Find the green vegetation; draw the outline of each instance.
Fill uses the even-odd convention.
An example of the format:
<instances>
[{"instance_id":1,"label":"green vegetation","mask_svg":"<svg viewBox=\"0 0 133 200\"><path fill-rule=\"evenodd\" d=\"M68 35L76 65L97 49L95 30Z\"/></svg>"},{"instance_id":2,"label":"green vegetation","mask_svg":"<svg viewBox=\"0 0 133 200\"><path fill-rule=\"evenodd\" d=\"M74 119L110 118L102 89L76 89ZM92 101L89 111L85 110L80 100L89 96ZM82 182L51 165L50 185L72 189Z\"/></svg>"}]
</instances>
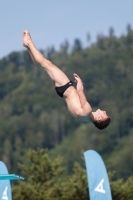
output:
<instances>
[{"instance_id":1,"label":"green vegetation","mask_svg":"<svg viewBox=\"0 0 133 200\"><path fill-rule=\"evenodd\" d=\"M28 150L25 159L27 158L27 165L19 164L19 166L26 177L26 181L19 181L19 184L17 186L13 186L13 200L19 200L17 199L24 200L26 199L31 200L54 200L52 199L59 200L89 200L88 187L87 178L85 169L81 167L78 163L75 163L73 169L73 175L64 177L65 168L62 168L62 163L63 161L61 157L58 157L52 160L50 158L48 154L47 150L41 149L35 150ZM118 179L117 181L113 180L114 172L110 172L109 175L110 179L110 183L112 194L113 200L133 200L133 177L131 177L125 181Z\"/></svg>"},{"instance_id":2,"label":"green vegetation","mask_svg":"<svg viewBox=\"0 0 133 200\"><path fill-rule=\"evenodd\" d=\"M51 159L59 155L63 156L66 176L73 174L73 167L75 160L80 166L84 168L84 162L81 156L84 151L90 149L96 150L102 157L106 165L108 171L116 171L114 178L114 182L120 179L132 181L133 161L132 153L133 151L133 102L133 31L129 24L127 27L127 34L117 38L112 27L109 31L109 36L98 35L96 43L86 48L82 48L82 43L79 39L75 39L72 49L67 41L62 44L60 50L56 51L53 47L46 50L42 50L42 53L55 64L59 67L73 80L73 73L75 72L80 75L84 83L85 91L88 100L94 110L100 108L107 111L113 120L107 129L101 131L95 128L93 124L87 125L83 125L71 116L66 107L64 100L56 95L52 81L48 77L44 70L35 66L30 57L27 51L17 52L13 52L7 56L0 60L0 158L7 166L10 173L20 173L17 163L20 162L26 165L24 157L25 153L29 148L33 149L40 148L48 148ZM122 184L119 180L117 184Z\"/></svg>"}]
</instances>

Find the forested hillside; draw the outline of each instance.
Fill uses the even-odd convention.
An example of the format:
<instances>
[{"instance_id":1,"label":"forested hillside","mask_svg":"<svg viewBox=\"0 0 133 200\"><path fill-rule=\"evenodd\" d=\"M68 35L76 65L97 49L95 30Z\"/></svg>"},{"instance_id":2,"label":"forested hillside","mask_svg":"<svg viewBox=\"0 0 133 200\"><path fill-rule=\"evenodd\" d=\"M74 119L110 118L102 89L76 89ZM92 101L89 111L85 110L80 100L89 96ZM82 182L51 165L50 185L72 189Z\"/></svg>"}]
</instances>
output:
<instances>
[{"instance_id":1,"label":"forested hillside","mask_svg":"<svg viewBox=\"0 0 133 200\"><path fill-rule=\"evenodd\" d=\"M65 101L56 94L54 88L52 81L48 77L45 71L35 66L26 50L19 52L13 52L7 56L0 60L0 153L0 159L6 163L10 172L18 172L17 162L25 163L23 156L26 150L30 148L34 149L38 147L43 148L49 148L51 156L63 155L65 159L65 165L69 174L72 172L73 163L77 161L84 166L84 162L81 156L82 152L89 149L93 149L99 152L103 158L106 164L108 170L116 170L116 177L128 178L132 174L133 164L133 158L132 154L133 150L133 72L133 31L129 25L127 28L127 34L117 38L114 34L112 27L108 36L99 35L96 43L86 48L82 48L82 43L79 39L75 39L73 46L70 52L68 41L62 44L60 50L56 51L54 47L46 50L41 50L44 55L60 68L73 80L73 74L74 72L80 75L83 81L87 98L91 105L94 111L98 108L105 109L112 119L110 126L106 129L101 131L95 128L93 124L83 125L71 116L66 107Z\"/></svg>"}]
</instances>

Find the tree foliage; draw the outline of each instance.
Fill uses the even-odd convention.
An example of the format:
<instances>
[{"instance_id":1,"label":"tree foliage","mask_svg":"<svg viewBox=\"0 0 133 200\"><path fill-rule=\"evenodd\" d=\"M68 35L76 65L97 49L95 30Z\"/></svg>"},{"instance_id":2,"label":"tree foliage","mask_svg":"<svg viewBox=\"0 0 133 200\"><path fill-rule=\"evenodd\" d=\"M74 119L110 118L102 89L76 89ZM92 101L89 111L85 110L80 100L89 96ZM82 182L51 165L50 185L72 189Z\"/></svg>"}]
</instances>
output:
<instances>
[{"instance_id":1,"label":"tree foliage","mask_svg":"<svg viewBox=\"0 0 133 200\"><path fill-rule=\"evenodd\" d=\"M26 181L21 181L19 185L15 186L13 186L13 199L16 200L18 199L23 200L27 199L32 200L36 199L41 200L49 200L53 199L58 200L74 200L72 199L81 200L86 200L87 198L87 182L84 169L82 169L78 163L75 163L74 172L73 176L69 176L64 178L63 174L64 170L61 165L62 161L62 157L58 157L54 159L50 159L47 150L41 149L37 149L39 150L29 150L27 153L28 162L27 165L22 164L18 164L21 169L23 174L26 175L27 179Z\"/></svg>"},{"instance_id":2,"label":"tree foliage","mask_svg":"<svg viewBox=\"0 0 133 200\"><path fill-rule=\"evenodd\" d=\"M73 172L71 176L64 176L65 169L62 168L62 158L58 156L57 158L51 159L46 149L39 149L35 150L28 150L26 154L25 159L27 160L27 164L18 164L23 174L25 175L26 179L25 181L19 181L17 185L13 185L12 189L13 195L13 200L19 200L17 199L24 200L26 199L31 200L53 200L51 199L60 200L88 200L89 198L87 178L86 171L85 169L81 167L79 163L75 163L73 168ZM113 200L133 200L133 177L131 177L125 181L121 179L113 180L114 172L109 172L110 182L111 191Z\"/></svg>"}]
</instances>

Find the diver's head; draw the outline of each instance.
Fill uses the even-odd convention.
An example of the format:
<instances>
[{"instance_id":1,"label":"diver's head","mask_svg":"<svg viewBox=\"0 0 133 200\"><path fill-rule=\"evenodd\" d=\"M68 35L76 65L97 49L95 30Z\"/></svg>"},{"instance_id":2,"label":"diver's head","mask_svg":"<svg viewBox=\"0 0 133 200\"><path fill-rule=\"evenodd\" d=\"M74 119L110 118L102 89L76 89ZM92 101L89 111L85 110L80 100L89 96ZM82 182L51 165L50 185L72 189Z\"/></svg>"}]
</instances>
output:
<instances>
[{"instance_id":1,"label":"diver's head","mask_svg":"<svg viewBox=\"0 0 133 200\"><path fill-rule=\"evenodd\" d=\"M111 120L111 118L105 113L107 112L99 109L98 109L94 112L92 112L93 116L93 122L96 127L101 130L107 127L109 124Z\"/></svg>"}]
</instances>

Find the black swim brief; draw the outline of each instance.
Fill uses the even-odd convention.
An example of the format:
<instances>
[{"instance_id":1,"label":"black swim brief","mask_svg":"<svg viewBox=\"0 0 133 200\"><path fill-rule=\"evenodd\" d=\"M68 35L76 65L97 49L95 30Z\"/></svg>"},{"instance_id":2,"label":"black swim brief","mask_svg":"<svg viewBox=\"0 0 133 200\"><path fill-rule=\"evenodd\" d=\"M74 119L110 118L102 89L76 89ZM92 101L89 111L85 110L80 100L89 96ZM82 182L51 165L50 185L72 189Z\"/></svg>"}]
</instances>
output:
<instances>
[{"instance_id":1,"label":"black swim brief","mask_svg":"<svg viewBox=\"0 0 133 200\"><path fill-rule=\"evenodd\" d=\"M64 92L66 91L68 87L73 86L73 82L71 81L68 82L68 83L63 86L57 87L55 87L55 89L57 93L60 97L63 97Z\"/></svg>"}]
</instances>

